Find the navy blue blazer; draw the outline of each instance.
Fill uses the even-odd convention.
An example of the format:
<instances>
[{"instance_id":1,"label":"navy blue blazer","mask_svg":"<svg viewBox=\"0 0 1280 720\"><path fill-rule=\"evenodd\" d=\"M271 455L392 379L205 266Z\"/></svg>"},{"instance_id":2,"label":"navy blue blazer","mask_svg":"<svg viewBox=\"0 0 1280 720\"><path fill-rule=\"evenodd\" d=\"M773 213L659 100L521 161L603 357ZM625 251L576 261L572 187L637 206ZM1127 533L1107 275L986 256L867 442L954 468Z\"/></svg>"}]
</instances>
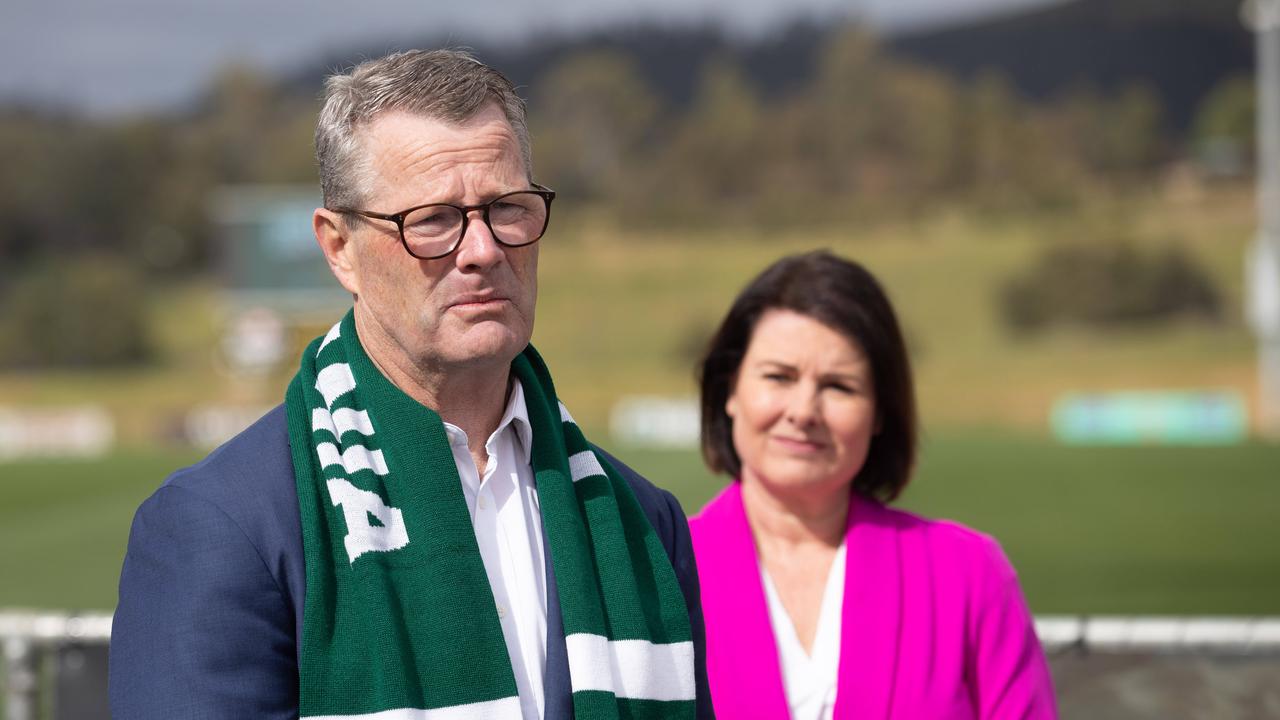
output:
<instances>
[{"instance_id":1,"label":"navy blue blazer","mask_svg":"<svg viewBox=\"0 0 1280 720\"><path fill-rule=\"evenodd\" d=\"M135 513L122 573L110 647L109 685L112 713L117 720L287 718L298 717L298 656L301 645L305 580L300 518L284 408L279 406L195 466L175 472ZM673 562L689 610L695 646L698 718L713 718L705 671L705 636L696 568L686 518L675 498L610 456L615 466L628 481ZM548 561L547 665L545 674L546 720L573 717L571 689L556 582Z\"/></svg>"}]
</instances>

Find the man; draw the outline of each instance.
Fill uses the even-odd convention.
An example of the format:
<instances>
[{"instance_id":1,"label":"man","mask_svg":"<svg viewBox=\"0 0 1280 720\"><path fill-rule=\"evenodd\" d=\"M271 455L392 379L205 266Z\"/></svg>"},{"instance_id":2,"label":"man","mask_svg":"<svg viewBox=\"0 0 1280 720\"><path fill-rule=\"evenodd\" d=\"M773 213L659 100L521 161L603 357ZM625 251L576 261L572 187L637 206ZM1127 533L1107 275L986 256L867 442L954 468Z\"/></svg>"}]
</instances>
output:
<instances>
[{"instance_id":1,"label":"man","mask_svg":"<svg viewBox=\"0 0 1280 720\"><path fill-rule=\"evenodd\" d=\"M324 207L313 214L314 234L337 280L354 298L352 311L307 349L283 404L197 465L174 474L137 512L123 568L110 662L112 710L117 718L483 718L710 717L698 586L686 520L674 499L586 441L554 394L548 371L531 347L538 252L554 193L533 183L523 104L504 77L463 52L401 52L329 79L316 134Z\"/></svg>"}]
</instances>

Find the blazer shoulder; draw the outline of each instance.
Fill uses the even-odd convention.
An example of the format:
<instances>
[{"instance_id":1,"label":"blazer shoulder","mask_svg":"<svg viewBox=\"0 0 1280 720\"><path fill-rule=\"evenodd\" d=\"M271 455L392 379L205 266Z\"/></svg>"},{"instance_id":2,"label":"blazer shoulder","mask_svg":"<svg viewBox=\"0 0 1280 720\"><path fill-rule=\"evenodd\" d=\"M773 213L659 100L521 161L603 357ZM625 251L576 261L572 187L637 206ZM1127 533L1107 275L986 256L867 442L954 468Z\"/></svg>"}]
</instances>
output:
<instances>
[{"instance_id":1,"label":"blazer shoulder","mask_svg":"<svg viewBox=\"0 0 1280 720\"><path fill-rule=\"evenodd\" d=\"M687 520L679 503L670 492L655 485L636 471L605 450L593 444L592 447L606 459L626 481L645 513L664 540L670 536L670 530L678 518L680 524L687 525Z\"/></svg>"},{"instance_id":2,"label":"blazer shoulder","mask_svg":"<svg viewBox=\"0 0 1280 720\"><path fill-rule=\"evenodd\" d=\"M917 547L933 558L953 567L966 567L975 578L1013 579L1016 574L1000 544L993 536L953 520L928 518L902 509L888 507L870 500L859 500L865 512L873 516L876 524L893 528L898 534L900 543L907 547Z\"/></svg>"},{"instance_id":3,"label":"blazer shoulder","mask_svg":"<svg viewBox=\"0 0 1280 720\"><path fill-rule=\"evenodd\" d=\"M279 405L196 464L173 472L139 512L143 512L161 496L167 494L171 501L181 498L206 503L224 514L257 550L280 585L291 590L293 604L300 605L304 580L301 521L284 405Z\"/></svg>"},{"instance_id":4,"label":"blazer shoulder","mask_svg":"<svg viewBox=\"0 0 1280 720\"><path fill-rule=\"evenodd\" d=\"M234 515L237 508L287 503L297 510L296 489L284 407L281 403L243 431L214 450L196 464L177 470L166 479L162 487L181 487Z\"/></svg>"},{"instance_id":5,"label":"blazer shoulder","mask_svg":"<svg viewBox=\"0 0 1280 720\"><path fill-rule=\"evenodd\" d=\"M299 512L283 413L279 407L199 463L174 473L136 512L122 568L109 662L113 715L134 718L203 717L297 718L297 659L305 584Z\"/></svg>"}]
</instances>

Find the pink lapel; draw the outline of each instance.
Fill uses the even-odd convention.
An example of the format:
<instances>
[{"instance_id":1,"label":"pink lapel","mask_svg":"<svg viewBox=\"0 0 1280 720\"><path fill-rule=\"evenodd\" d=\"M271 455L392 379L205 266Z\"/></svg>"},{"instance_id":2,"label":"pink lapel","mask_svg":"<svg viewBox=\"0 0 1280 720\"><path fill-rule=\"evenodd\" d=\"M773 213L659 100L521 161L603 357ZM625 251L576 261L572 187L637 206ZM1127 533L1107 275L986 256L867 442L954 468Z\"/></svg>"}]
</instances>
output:
<instances>
[{"instance_id":1,"label":"pink lapel","mask_svg":"<svg viewBox=\"0 0 1280 720\"><path fill-rule=\"evenodd\" d=\"M846 570L842 617L837 702L834 713L836 720L887 718L891 716L898 658L901 616L902 582L897 522L877 503L855 496L851 498L846 541Z\"/></svg>"},{"instance_id":2,"label":"pink lapel","mask_svg":"<svg viewBox=\"0 0 1280 720\"><path fill-rule=\"evenodd\" d=\"M757 718L761 720L787 720L789 712L784 693L780 666L765 599L754 543L742 503L740 485L736 482L727 487L690 522L700 582L707 635L707 666L715 712L721 718Z\"/></svg>"}]
</instances>

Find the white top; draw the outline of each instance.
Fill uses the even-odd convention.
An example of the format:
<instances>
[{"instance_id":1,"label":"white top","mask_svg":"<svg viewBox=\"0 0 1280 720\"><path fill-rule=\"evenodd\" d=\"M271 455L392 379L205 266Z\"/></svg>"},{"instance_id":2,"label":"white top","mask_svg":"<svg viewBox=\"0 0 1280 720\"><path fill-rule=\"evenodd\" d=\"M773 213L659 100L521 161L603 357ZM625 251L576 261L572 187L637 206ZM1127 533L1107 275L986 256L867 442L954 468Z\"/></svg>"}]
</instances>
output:
<instances>
[{"instance_id":1,"label":"white top","mask_svg":"<svg viewBox=\"0 0 1280 720\"><path fill-rule=\"evenodd\" d=\"M470 453L466 433L455 425L444 423L494 600L516 681L523 720L541 720L545 707L543 680L546 654L546 586L543 539L538 501L531 465L532 432L521 383L513 378L507 406L499 425L486 442L487 463L481 478Z\"/></svg>"},{"instance_id":2,"label":"white top","mask_svg":"<svg viewBox=\"0 0 1280 720\"><path fill-rule=\"evenodd\" d=\"M832 720L837 690L846 548L843 541L837 550L829 571L812 648L812 656L806 653L774 584L762 564L761 571L771 623L777 645L785 693L792 720Z\"/></svg>"}]
</instances>

